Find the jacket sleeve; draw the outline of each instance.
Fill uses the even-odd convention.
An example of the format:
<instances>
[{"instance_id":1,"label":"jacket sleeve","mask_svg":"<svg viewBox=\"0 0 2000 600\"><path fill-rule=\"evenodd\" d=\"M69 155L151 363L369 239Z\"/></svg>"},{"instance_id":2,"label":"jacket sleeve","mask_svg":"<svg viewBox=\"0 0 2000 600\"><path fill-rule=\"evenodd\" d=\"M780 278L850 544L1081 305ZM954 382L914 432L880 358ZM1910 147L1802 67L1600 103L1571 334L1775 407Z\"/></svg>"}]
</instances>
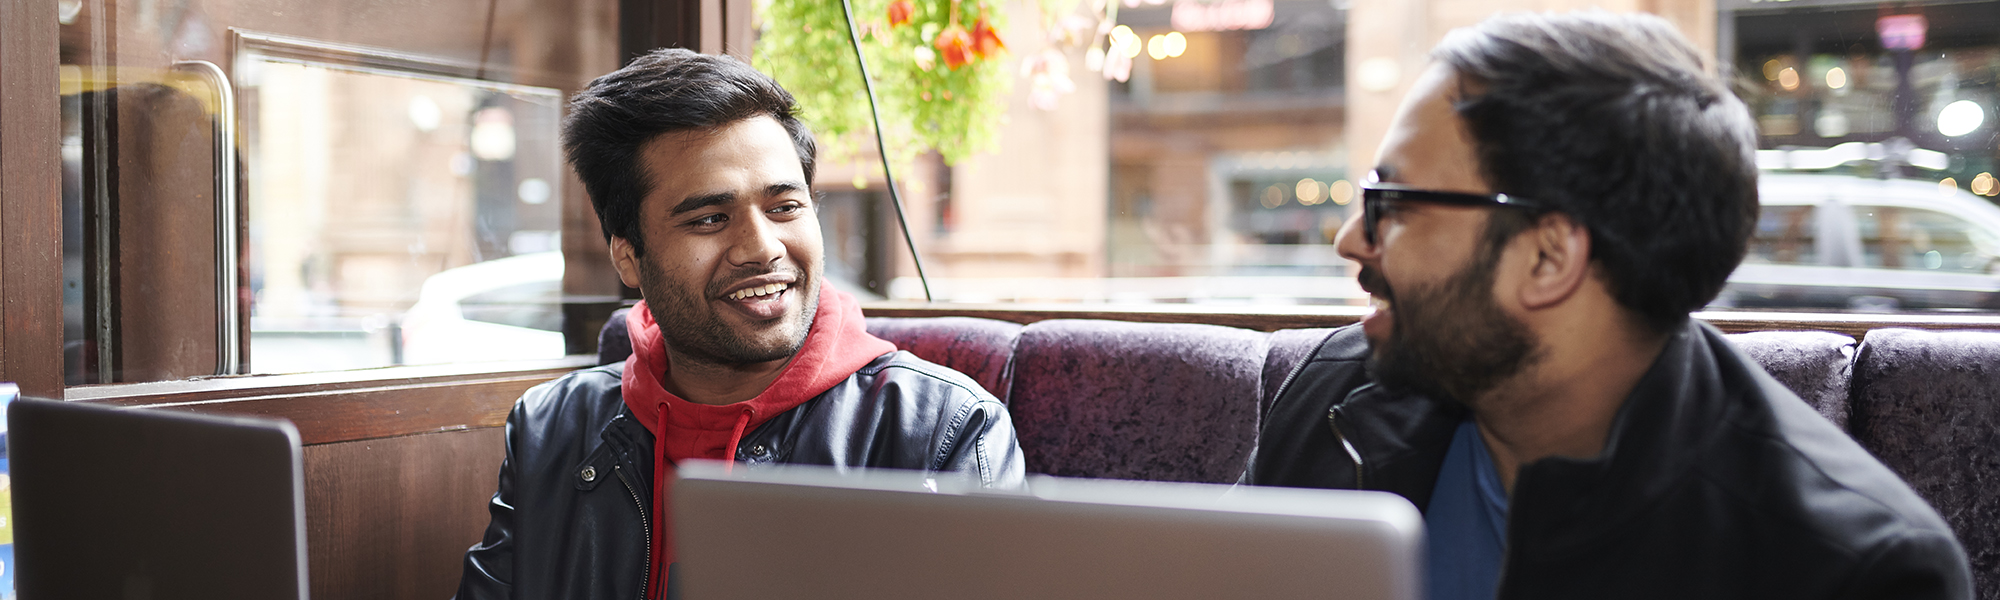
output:
<instances>
[{"instance_id":1,"label":"jacket sleeve","mask_svg":"<svg viewBox=\"0 0 2000 600\"><path fill-rule=\"evenodd\" d=\"M1025 487L1025 461L1009 414L1004 405L989 397L977 397L968 403L964 418L952 440L953 447L943 449L944 461L935 471L961 473L978 481L982 487L1004 489L1021 489Z\"/></svg>"},{"instance_id":2,"label":"jacket sleeve","mask_svg":"<svg viewBox=\"0 0 2000 600\"><path fill-rule=\"evenodd\" d=\"M1952 534L1926 529L1913 529L1878 543L1866 554L1840 596L1847 599L1911 599L1972 600L1973 592L1967 556Z\"/></svg>"},{"instance_id":3,"label":"jacket sleeve","mask_svg":"<svg viewBox=\"0 0 2000 600\"><path fill-rule=\"evenodd\" d=\"M512 487L515 444L515 433L522 422L522 405L517 404L510 414L506 427L506 457L503 461L498 478L498 489L489 503L490 521L482 541L469 548L465 556L462 579L454 600L499 600L512 598L514 556Z\"/></svg>"}]
</instances>

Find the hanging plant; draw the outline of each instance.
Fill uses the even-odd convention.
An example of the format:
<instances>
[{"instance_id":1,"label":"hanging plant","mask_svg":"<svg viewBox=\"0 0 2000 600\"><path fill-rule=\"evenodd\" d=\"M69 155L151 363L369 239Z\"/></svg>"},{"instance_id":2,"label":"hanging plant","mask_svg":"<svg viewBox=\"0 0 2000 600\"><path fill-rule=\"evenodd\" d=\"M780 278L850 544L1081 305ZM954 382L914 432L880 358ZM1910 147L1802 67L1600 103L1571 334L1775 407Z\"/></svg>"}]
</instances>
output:
<instances>
[{"instance_id":1,"label":"hanging plant","mask_svg":"<svg viewBox=\"0 0 2000 600\"><path fill-rule=\"evenodd\" d=\"M1011 81L1001 63L1007 49L997 30L1005 24L998 0L850 0L874 84L891 161L907 165L918 152L935 148L949 164L993 147ZM774 78L798 98L804 119L820 137L829 163L850 155L863 139L872 135L867 100L840 2L825 0L761 0L762 26L753 65Z\"/></svg>"}]
</instances>

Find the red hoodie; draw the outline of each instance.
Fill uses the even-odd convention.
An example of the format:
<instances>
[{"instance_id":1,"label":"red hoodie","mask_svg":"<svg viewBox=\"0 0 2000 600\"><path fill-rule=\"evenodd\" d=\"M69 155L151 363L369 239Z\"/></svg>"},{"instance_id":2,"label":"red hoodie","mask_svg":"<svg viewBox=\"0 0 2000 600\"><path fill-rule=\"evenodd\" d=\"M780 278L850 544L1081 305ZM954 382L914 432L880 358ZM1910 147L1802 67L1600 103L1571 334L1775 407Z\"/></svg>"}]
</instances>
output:
<instances>
[{"instance_id":1,"label":"red hoodie","mask_svg":"<svg viewBox=\"0 0 2000 600\"><path fill-rule=\"evenodd\" d=\"M689 458L731 460L743 435L764 422L827 391L876 358L896 350L894 345L866 333L864 318L855 299L828 286L821 286L817 310L806 340L769 387L751 400L720 406L693 403L667 392L661 384L669 367L662 334L643 300L627 313L627 327L634 352L627 360L622 381L623 400L637 418L654 436L655 527L648 564L654 565L648 596L658 598L666 583L667 566L674 563L674 551L670 543L672 525L667 504L672 482L672 463Z\"/></svg>"}]
</instances>

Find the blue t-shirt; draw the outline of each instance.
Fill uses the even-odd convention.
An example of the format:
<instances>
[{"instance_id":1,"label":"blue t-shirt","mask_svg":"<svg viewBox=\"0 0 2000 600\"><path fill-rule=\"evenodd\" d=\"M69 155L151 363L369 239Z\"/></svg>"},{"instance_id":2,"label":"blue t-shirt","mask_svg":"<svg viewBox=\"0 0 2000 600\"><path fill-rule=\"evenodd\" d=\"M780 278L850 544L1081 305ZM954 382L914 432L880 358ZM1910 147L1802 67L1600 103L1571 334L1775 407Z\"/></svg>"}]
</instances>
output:
<instances>
[{"instance_id":1,"label":"blue t-shirt","mask_svg":"<svg viewBox=\"0 0 2000 600\"><path fill-rule=\"evenodd\" d=\"M1505 548L1505 533L1508 498L1489 453L1474 423L1467 419L1455 432L1425 515L1428 549L1428 597L1432 600L1489 600L1495 597Z\"/></svg>"}]
</instances>

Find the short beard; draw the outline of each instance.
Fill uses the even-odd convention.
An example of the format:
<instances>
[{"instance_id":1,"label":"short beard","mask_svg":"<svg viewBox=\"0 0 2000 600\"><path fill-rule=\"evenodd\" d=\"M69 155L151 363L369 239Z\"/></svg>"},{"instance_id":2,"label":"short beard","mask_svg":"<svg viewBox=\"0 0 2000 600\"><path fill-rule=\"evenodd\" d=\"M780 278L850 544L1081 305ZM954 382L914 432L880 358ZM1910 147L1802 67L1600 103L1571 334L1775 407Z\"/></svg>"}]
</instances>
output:
<instances>
[{"instance_id":1,"label":"short beard","mask_svg":"<svg viewBox=\"0 0 2000 600\"><path fill-rule=\"evenodd\" d=\"M802 273L788 291L808 294L801 304L799 319L802 325L788 340L776 347L758 347L729 328L714 311L708 309L707 299L720 294L719 290L704 289L705 297L694 297L684 287L669 284L662 272L643 257L638 262L642 293L667 348L695 361L714 365L734 367L788 359L800 350L812 327L819 300L816 281L809 281ZM768 270L751 272L740 270L721 279L725 281L736 281L772 272Z\"/></svg>"},{"instance_id":2,"label":"short beard","mask_svg":"<svg viewBox=\"0 0 2000 600\"><path fill-rule=\"evenodd\" d=\"M1390 338L1374 349L1370 370L1376 380L1388 389L1451 400L1471 408L1478 398L1539 360L1541 349L1526 325L1503 311L1493 299L1493 284L1502 246L1489 243L1484 253L1442 283L1410 287L1400 300L1378 274L1364 267L1361 277L1391 300L1393 323Z\"/></svg>"}]
</instances>

